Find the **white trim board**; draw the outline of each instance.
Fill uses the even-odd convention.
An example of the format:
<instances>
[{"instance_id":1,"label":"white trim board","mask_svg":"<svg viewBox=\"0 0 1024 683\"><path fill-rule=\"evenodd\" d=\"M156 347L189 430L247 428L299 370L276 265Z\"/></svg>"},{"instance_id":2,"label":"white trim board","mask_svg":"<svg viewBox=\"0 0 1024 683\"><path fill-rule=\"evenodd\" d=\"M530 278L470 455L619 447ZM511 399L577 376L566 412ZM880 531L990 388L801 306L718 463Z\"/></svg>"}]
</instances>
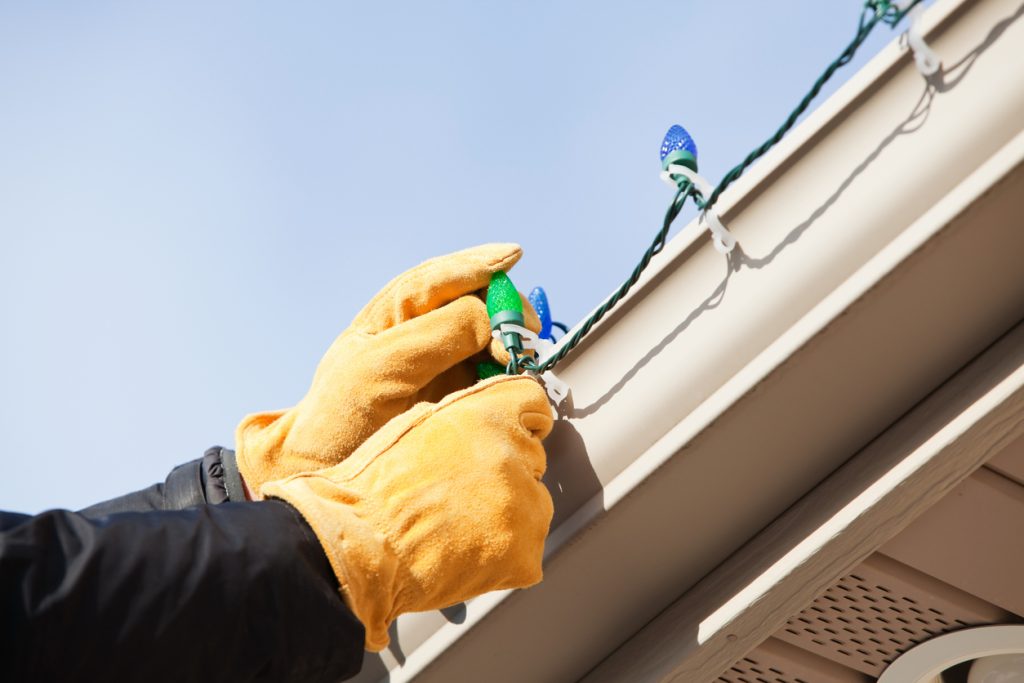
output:
<instances>
[{"instance_id":1,"label":"white trim board","mask_svg":"<svg viewBox=\"0 0 1024 683\"><path fill-rule=\"evenodd\" d=\"M691 225L667 247L641 285L558 372L573 387L573 400L548 441L550 486L556 501L556 521L549 540L545 583L529 591L485 596L456 611L403 616L395 631L395 648L370 660L360 680L421 680L560 681L577 679L1024 314L1024 291L1015 256L1024 252L1024 232L1006 220L1006 208L1024 194L1019 182L1024 84L1005 75L1024 72L1024 22L1011 21L992 39L992 31L1020 8L1015 2L946 0L929 9L930 42L957 67L930 97L906 53L893 43L722 199L727 221L744 251L728 264Z\"/></svg>"}]
</instances>

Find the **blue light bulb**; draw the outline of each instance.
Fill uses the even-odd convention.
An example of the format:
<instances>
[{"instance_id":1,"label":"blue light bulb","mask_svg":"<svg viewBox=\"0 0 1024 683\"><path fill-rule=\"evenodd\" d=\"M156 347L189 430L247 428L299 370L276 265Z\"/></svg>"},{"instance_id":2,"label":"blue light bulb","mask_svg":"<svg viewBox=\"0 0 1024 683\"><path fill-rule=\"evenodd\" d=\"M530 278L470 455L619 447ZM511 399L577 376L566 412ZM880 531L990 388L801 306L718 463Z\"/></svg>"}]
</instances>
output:
<instances>
[{"instance_id":1,"label":"blue light bulb","mask_svg":"<svg viewBox=\"0 0 1024 683\"><path fill-rule=\"evenodd\" d=\"M543 339L551 339L552 318L551 317L550 307L546 293L542 287L535 287L529 294L528 299L540 319L541 324L541 328L539 332L539 337Z\"/></svg>"},{"instance_id":2,"label":"blue light bulb","mask_svg":"<svg viewBox=\"0 0 1024 683\"><path fill-rule=\"evenodd\" d=\"M673 125L667 132L663 140L660 151L660 157L663 169L667 169L669 165L674 164L686 166L695 172L697 171L697 150L695 142L688 132L681 125Z\"/></svg>"}]
</instances>

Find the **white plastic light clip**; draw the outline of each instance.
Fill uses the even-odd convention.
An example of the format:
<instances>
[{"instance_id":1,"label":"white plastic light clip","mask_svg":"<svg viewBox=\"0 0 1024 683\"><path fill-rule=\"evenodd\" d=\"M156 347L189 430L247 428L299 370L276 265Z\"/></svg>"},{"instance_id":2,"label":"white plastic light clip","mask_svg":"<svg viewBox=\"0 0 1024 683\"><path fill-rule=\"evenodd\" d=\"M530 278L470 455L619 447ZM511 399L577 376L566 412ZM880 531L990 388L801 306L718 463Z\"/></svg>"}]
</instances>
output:
<instances>
[{"instance_id":1,"label":"white plastic light clip","mask_svg":"<svg viewBox=\"0 0 1024 683\"><path fill-rule=\"evenodd\" d=\"M492 337L499 340L502 334L513 332L519 334L524 349L534 350L538 359L543 358L556 346L552 340L542 339L534 332L522 326L511 323L502 323L497 330L492 331ZM570 388L568 384L556 376L551 370L539 374L531 373L541 381L544 385L548 396L555 408L568 396Z\"/></svg>"},{"instance_id":2,"label":"white plastic light clip","mask_svg":"<svg viewBox=\"0 0 1024 683\"><path fill-rule=\"evenodd\" d=\"M925 41L922 33L921 26L924 10L923 5L919 3L911 8L907 14L909 21L909 26L906 33L907 37L907 42L914 55L915 63L920 73L926 78L936 73L942 64L938 55ZM896 5L901 11L913 0L899 0Z\"/></svg>"},{"instance_id":3,"label":"white plastic light clip","mask_svg":"<svg viewBox=\"0 0 1024 683\"><path fill-rule=\"evenodd\" d=\"M713 244L716 250L723 254L728 254L733 250L736 244L736 239L722 223L715 211L711 209L702 212L699 218L699 223L707 228L711 232ZM660 177L671 187L677 187L676 181L672 179L671 175L684 175L701 193L704 197L708 197L714 189L707 179L685 166L672 164L666 170L662 172Z\"/></svg>"},{"instance_id":4,"label":"white plastic light clip","mask_svg":"<svg viewBox=\"0 0 1024 683\"><path fill-rule=\"evenodd\" d=\"M507 333L517 333L521 338L523 348L534 350L538 358L554 346L554 342L551 340L539 338L537 334L530 330L522 326L511 323L502 323L497 330L492 330L492 338L500 340L502 334Z\"/></svg>"},{"instance_id":5,"label":"white plastic light clip","mask_svg":"<svg viewBox=\"0 0 1024 683\"><path fill-rule=\"evenodd\" d=\"M570 388L566 382L555 375L552 371L548 370L537 376L544 384L549 398L556 410L562 401L568 396Z\"/></svg>"}]
</instances>

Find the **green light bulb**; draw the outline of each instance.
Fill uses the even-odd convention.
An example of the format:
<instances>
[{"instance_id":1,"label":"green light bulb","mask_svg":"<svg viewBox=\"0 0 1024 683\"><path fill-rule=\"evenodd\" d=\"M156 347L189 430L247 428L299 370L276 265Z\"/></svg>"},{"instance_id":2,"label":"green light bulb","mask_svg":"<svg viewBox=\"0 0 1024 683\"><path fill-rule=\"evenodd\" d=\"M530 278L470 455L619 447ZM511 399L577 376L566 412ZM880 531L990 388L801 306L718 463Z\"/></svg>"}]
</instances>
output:
<instances>
[{"instance_id":1,"label":"green light bulb","mask_svg":"<svg viewBox=\"0 0 1024 683\"><path fill-rule=\"evenodd\" d=\"M491 329L500 331L503 324L512 324L525 327L522 301L517 289L504 271L498 271L492 275L486 296L487 310L490 319ZM523 352L522 339L518 332L501 332L502 345L511 353L520 356ZM503 368L493 363L480 363L477 368L478 376L483 379L506 372Z\"/></svg>"},{"instance_id":2,"label":"green light bulb","mask_svg":"<svg viewBox=\"0 0 1024 683\"><path fill-rule=\"evenodd\" d=\"M487 295L487 309L492 330L499 330L503 324L525 325L522 302L517 289L504 271L498 271L492 275ZM501 337L503 346L511 353L522 354L523 350L521 335L515 332L502 332Z\"/></svg>"},{"instance_id":3,"label":"green light bulb","mask_svg":"<svg viewBox=\"0 0 1024 683\"><path fill-rule=\"evenodd\" d=\"M491 361L489 362L482 362L477 365L477 374L479 379L483 380L488 378L505 374L506 370L504 367L495 362Z\"/></svg>"},{"instance_id":4,"label":"green light bulb","mask_svg":"<svg viewBox=\"0 0 1024 683\"><path fill-rule=\"evenodd\" d=\"M519 317L518 324L522 325L523 306L518 291L508 276L504 271L498 271L492 275L486 298L487 311L492 320L492 329L496 328L494 321L495 316L504 312L511 312L518 313Z\"/></svg>"}]
</instances>

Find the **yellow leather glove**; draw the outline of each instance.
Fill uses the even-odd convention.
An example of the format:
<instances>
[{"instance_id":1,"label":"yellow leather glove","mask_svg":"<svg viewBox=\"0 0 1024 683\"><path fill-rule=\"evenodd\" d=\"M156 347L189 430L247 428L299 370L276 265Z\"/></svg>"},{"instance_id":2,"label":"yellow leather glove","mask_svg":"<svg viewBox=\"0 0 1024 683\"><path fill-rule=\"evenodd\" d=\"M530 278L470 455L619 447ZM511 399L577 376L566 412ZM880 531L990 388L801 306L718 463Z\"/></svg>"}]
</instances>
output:
<instances>
[{"instance_id":1,"label":"yellow leather glove","mask_svg":"<svg viewBox=\"0 0 1024 683\"><path fill-rule=\"evenodd\" d=\"M432 259L395 278L377 294L330 347L317 368L311 387L300 403L291 409L253 414L243 418L236 431L237 463L248 489L257 493L262 483L301 472L321 469L342 461L382 425L420 401L436 401L454 391L468 387L477 381L475 357L490 346L492 355L502 364L508 363L508 354L491 337L486 305L476 293L486 288L493 272L510 269L522 255L516 244L490 244ZM528 304L523 306L528 328L540 330L540 321Z\"/></svg>"},{"instance_id":2,"label":"yellow leather glove","mask_svg":"<svg viewBox=\"0 0 1024 683\"><path fill-rule=\"evenodd\" d=\"M525 587L541 581L543 547L553 510L550 494L540 481L547 464L542 442L552 428L552 415L544 390L529 376L499 376L449 396L437 404L421 403L389 422L339 465L317 472L300 474L264 485L262 494L286 500L298 509L315 532L338 579L345 602L366 627L366 648L377 652L388 645L388 626L401 613L442 608L492 590Z\"/></svg>"}]
</instances>

